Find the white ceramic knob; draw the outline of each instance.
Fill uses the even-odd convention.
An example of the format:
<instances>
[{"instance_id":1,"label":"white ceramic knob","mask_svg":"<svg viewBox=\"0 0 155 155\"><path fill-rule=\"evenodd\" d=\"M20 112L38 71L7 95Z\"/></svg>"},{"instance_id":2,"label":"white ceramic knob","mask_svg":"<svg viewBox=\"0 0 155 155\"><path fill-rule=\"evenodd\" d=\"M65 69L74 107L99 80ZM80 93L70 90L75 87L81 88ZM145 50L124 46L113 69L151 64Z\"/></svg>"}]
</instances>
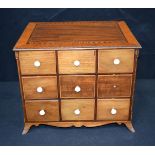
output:
<instances>
[{"instance_id":1,"label":"white ceramic knob","mask_svg":"<svg viewBox=\"0 0 155 155\"><path fill-rule=\"evenodd\" d=\"M116 88L118 86L114 85L113 84L113 88Z\"/></svg>"},{"instance_id":2,"label":"white ceramic knob","mask_svg":"<svg viewBox=\"0 0 155 155\"><path fill-rule=\"evenodd\" d=\"M116 65L120 64L120 60L117 58L115 59L114 59L113 63Z\"/></svg>"},{"instance_id":3,"label":"white ceramic knob","mask_svg":"<svg viewBox=\"0 0 155 155\"><path fill-rule=\"evenodd\" d=\"M79 60L75 60L74 63L74 64L76 67L80 66L80 61Z\"/></svg>"},{"instance_id":4,"label":"white ceramic knob","mask_svg":"<svg viewBox=\"0 0 155 155\"><path fill-rule=\"evenodd\" d=\"M117 110L114 108L111 109L111 114L114 115L117 113Z\"/></svg>"},{"instance_id":5,"label":"white ceramic knob","mask_svg":"<svg viewBox=\"0 0 155 155\"><path fill-rule=\"evenodd\" d=\"M74 110L74 114L77 115L81 114L80 113L80 111L81 110L78 109Z\"/></svg>"},{"instance_id":6,"label":"white ceramic knob","mask_svg":"<svg viewBox=\"0 0 155 155\"><path fill-rule=\"evenodd\" d=\"M40 67L41 65L40 61L36 60L34 63L35 68L36 67Z\"/></svg>"},{"instance_id":7,"label":"white ceramic knob","mask_svg":"<svg viewBox=\"0 0 155 155\"><path fill-rule=\"evenodd\" d=\"M74 90L76 91L74 92L80 92L81 90L80 86L76 86Z\"/></svg>"},{"instance_id":8,"label":"white ceramic knob","mask_svg":"<svg viewBox=\"0 0 155 155\"><path fill-rule=\"evenodd\" d=\"M44 110L40 110L39 113L41 116L45 115L45 111Z\"/></svg>"},{"instance_id":9,"label":"white ceramic knob","mask_svg":"<svg viewBox=\"0 0 155 155\"><path fill-rule=\"evenodd\" d=\"M43 88L41 87L37 87L37 91L38 93L42 93L43 92Z\"/></svg>"}]
</instances>

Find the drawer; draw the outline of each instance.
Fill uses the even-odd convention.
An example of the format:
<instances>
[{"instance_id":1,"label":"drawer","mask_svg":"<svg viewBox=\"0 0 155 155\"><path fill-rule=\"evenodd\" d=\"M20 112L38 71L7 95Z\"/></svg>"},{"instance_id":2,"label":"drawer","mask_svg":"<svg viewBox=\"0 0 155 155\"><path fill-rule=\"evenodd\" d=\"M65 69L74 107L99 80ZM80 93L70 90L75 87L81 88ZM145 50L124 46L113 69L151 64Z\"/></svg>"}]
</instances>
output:
<instances>
[{"instance_id":1,"label":"drawer","mask_svg":"<svg viewBox=\"0 0 155 155\"><path fill-rule=\"evenodd\" d=\"M99 98L106 97L130 97L131 95L132 78L132 75L128 74L124 74L126 75L99 75L98 78L98 96Z\"/></svg>"},{"instance_id":2,"label":"drawer","mask_svg":"<svg viewBox=\"0 0 155 155\"><path fill-rule=\"evenodd\" d=\"M46 99L57 98L57 80L56 76L32 76L28 77L22 77L23 88L24 92L24 98L27 99Z\"/></svg>"},{"instance_id":3,"label":"drawer","mask_svg":"<svg viewBox=\"0 0 155 155\"><path fill-rule=\"evenodd\" d=\"M56 63L55 52L53 51L26 51L24 52L19 52L19 56L21 72L22 75L36 75L36 74L40 75L51 74L56 74Z\"/></svg>"},{"instance_id":4,"label":"drawer","mask_svg":"<svg viewBox=\"0 0 155 155\"><path fill-rule=\"evenodd\" d=\"M61 76L60 77L60 94L62 98L85 98L83 97L89 98L93 98L95 95L95 76L91 75L92 76L84 75L85 76L81 75L78 76L74 75L73 76L67 75L63 75Z\"/></svg>"},{"instance_id":5,"label":"drawer","mask_svg":"<svg viewBox=\"0 0 155 155\"><path fill-rule=\"evenodd\" d=\"M94 120L94 109L95 101L92 99L72 99L70 100L62 100L61 103L61 110L62 120Z\"/></svg>"},{"instance_id":6,"label":"drawer","mask_svg":"<svg viewBox=\"0 0 155 155\"><path fill-rule=\"evenodd\" d=\"M81 51L59 51L58 54L59 71L60 74L65 74L88 73L95 73L95 50L83 50Z\"/></svg>"},{"instance_id":7,"label":"drawer","mask_svg":"<svg viewBox=\"0 0 155 155\"><path fill-rule=\"evenodd\" d=\"M59 121L59 108L58 101L54 100L56 101L48 100L34 100L32 101L25 101L26 114L28 122L29 121L38 122L43 121L41 122L48 121Z\"/></svg>"},{"instance_id":8,"label":"drawer","mask_svg":"<svg viewBox=\"0 0 155 155\"><path fill-rule=\"evenodd\" d=\"M99 50L98 57L98 72L101 73L131 73L133 72L134 64L134 50L130 49L118 49L114 50Z\"/></svg>"},{"instance_id":9,"label":"drawer","mask_svg":"<svg viewBox=\"0 0 155 155\"><path fill-rule=\"evenodd\" d=\"M129 118L130 99L99 99L97 105L97 120L105 120L110 121L114 120L114 121L116 120L121 121L128 120Z\"/></svg>"}]
</instances>

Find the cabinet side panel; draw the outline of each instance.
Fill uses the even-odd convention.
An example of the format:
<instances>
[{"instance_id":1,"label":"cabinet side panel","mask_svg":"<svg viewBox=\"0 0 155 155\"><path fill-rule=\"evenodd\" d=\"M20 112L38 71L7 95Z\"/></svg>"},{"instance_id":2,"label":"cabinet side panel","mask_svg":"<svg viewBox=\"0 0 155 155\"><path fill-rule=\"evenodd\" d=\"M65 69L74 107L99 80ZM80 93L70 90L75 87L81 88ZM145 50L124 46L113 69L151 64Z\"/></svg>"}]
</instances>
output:
<instances>
[{"instance_id":1,"label":"cabinet side panel","mask_svg":"<svg viewBox=\"0 0 155 155\"><path fill-rule=\"evenodd\" d=\"M134 97L135 87L136 79L137 65L137 61L139 53L139 49L135 49L134 54L134 69L132 78L132 82L131 95L131 100L130 113L130 118L128 119L132 120L132 112L133 114L132 108L133 110Z\"/></svg>"},{"instance_id":2,"label":"cabinet side panel","mask_svg":"<svg viewBox=\"0 0 155 155\"><path fill-rule=\"evenodd\" d=\"M24 122L28 121L27 120L25 108L24 98L23 93L23 89L21 77L20 63L19 56L19 51L16 51L15 54L17 64L18 74L20 89L21 96L22 100L22 103L24 115Z\"/></svg>"}]
</instances>

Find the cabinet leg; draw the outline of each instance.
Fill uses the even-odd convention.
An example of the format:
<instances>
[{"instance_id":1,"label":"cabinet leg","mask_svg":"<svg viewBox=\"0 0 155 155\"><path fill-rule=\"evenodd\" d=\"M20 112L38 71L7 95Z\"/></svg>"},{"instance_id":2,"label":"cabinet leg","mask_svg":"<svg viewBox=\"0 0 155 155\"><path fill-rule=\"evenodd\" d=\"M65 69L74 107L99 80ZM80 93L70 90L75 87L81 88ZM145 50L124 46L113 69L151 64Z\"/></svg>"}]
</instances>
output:
<instances>
[{"instance_id":1,"label":"cabinet leg","mask_svg":"<svg viewBox=\"0 0 155 155\"><path fill-rule=\"evenodd\" d=\"M133 133L135 133L135 129L134 129L132 124L130 120L129 122L124 123L129 130Z\"/></svg>"},{"instance_id":2,"label":"cabinet leg","mask_svg":"<svg viewBox=\"0 0 155 155\"><path fill-rule=\"evenodd\" d=\"M24 128L22 134L23 135L27 134L30 129L32 125L33 124L25 123Z\"/></svg>"}]
</instances>

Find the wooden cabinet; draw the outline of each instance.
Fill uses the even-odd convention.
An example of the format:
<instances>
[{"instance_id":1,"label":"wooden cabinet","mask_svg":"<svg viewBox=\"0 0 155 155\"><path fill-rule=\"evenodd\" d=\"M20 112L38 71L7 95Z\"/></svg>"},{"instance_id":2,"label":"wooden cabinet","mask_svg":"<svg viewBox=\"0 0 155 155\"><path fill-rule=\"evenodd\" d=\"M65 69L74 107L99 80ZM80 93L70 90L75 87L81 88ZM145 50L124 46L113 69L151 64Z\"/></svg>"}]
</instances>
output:
<instances>
[{"instance_id":1,"label":"wooden cabinet","mask_svg":"<svg viewBox=\"0 0 155 155\"><path fill-rule=\"evenodd\" d=\"M136 74L137 59L139 51L141 47L133 35L124 21L112 21L84 22L33 22L29 23L13 49L15 51L17 63L24 115L24 126L23 134L27 133L32 125L38 126L40 124L51 125L61 127L69 127L73 126L78 127L84 126L89 127L93 127L112 123L125 124L130 131L135 132L131 122L132 120L132 112Z\"/></svg>"}]
</instances>

